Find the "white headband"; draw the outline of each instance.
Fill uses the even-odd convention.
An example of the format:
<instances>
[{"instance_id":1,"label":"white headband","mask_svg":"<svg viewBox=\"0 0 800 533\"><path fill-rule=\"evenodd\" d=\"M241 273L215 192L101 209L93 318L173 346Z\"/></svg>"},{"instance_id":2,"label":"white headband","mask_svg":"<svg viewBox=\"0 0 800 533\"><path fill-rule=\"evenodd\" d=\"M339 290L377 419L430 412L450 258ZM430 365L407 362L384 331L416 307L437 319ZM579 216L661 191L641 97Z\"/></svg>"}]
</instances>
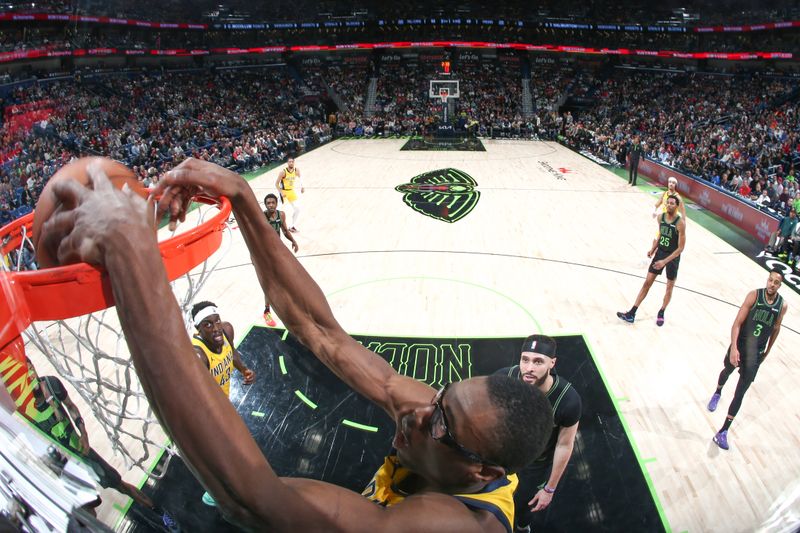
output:
<instances>
[{"instance_id":1,"label":"white headband","mask_svg":"<svg viewBox=\"0 0 800 533\"><path fill-rule=\"evenodd\" d=\"M194 318L194 324L196 327L200 327L201 322L210 316L215 314L219 314L218 309L214 306L207 306L199 311L197 315Z\"/></svg>"}]
</instances>

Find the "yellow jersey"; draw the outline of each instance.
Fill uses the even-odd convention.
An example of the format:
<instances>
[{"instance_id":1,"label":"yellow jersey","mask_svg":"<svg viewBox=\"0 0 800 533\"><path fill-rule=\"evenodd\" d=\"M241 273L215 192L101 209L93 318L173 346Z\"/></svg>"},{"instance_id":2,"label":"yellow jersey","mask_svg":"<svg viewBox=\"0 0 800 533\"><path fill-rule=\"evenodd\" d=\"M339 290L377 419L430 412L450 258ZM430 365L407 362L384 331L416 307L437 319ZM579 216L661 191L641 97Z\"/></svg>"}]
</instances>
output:
<instances>
[{"instance_id":1,"label":"yellow jersey","mask_svg":"<svg viewBox=\"0 0 800 533\"><path fill-rule=\"evenodd\" d=\"M295 202L298 198L297 193L295 189L297 180L299 182L299 177L297 173L297 167L290 171L287 166L284 170L284 176L279 183L285 200L291 203Z\"/></svg>"},{"instance_id":2,"label":"yellow jersey","mask_svg":"<svg viewBox=\"0 0 800 533\"><path fill-rule=\"evenodd\" d=\"M511 533L514 522L514 505L513 496L518 484L517 474L509 474L490 483L477 493L467 494L456 494L452 496L472 510L483 510L492 513L501 523L505 528L507 532ZM379 505L387 507L402 502L407 496L395 488L412 472L400 465L396 455L390 454L385 459L384 463L378 470L371 481L363 491L362 495Z\"/></svg>"},{"instance_id":3,"label":"yellow jersey","mask_svg":"<svg viewBox=\"0 0 800 533\"><path fill-rule=\"evenodd\" d=\"M222 389L226 396L230 396L230 382L233 371L233 349L227 339L223 335L223 346L221 352L218 354L209 349L200 337L193 336L191 340L193 345L201 348L207 359L210 372L212 376Z\"/></svg>"},{"instance_id":4,"label":"yellow jersey","mask_svg":"<svg viewBox=\"0 0 800 533\"><path fill-rule=\"evenodd\" d=\"M284 191L289 191L294 190L295 184L296 179L297 181L297 167L290 171L287 166L284 170L284 176L281 181L281 186Z\"/></svg>"}]
</instances>

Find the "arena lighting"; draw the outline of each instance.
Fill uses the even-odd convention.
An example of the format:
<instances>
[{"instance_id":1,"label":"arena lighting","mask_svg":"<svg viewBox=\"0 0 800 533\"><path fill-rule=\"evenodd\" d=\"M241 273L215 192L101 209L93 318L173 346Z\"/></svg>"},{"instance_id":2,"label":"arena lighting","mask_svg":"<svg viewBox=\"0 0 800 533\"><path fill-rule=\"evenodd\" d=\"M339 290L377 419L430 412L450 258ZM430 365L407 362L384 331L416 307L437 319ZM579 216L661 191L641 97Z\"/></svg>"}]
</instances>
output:
<instances>
[{"instance_id":1,"label":"arena lighting","mask_svg":"<svg viewBox=\"0 0 800 533\"><path fill-rule=\"evenodd\" d=\"M741 25L723 25L696 27L676 26L674 21L660 22L656 25L635 24L577 23L561 18L552 18L541 22L527 23L528 28L538 26L545 28L566 29L603 30L631 32L682 33L723 33L779 30L790 28L800 28L800 20ZM156 22L100 16L92 16L65 14L39 13L28 14L8 12L0 12L0 21L60 21L132 26L159 29L187 29L198 30L221 29L281 29L281 23L277 22L244 22L243 16L248 17L243 13L232 13L226 20L241 20L242 28L230 28L219 22L211 24L199 23L172 23ZM438 23L455 25L468 24L495 26L504 23L493 19L473 18L466 18L463 22L452 19L448 22L443 19ZM428 19L414 19L381 20L377 21L378 26L391 24L402 25L409 24L409 20L420 21L415 24L429 24ZM355 26L368 26L366 21L348 21ZM355 11L353 15L333 18L349 18L368 13ZM206 12L213 18L220 17L220 11L213 12ZM518 20L512 23L520 27L526 24ZM690 15L689 20L697 20L696 15ZM13 6L6 5L6 9L13 9ZM508 20L505 24L512 24Z\"/></svg>"},{"instance_id":2,"label":"arena lighting","mask_svg":"<svg viewBox=\"0 0 800 533\"><path fill-rule=\"evenodd\" d=\"M793 59L794 55L789 52L682 52L666 50L659 51L655 50L596 48L576 46L544 45L536 45L520 43L496 43L477 41L400 41L402 42L363 43L327 45L277 46L244 49L238 48L223 48L187 50L183 49L149 50L129 50L113 48L103 48L68 50L41 49L0 53L0 63L42 58L73 56L147 55L170 56L217 54L230 55L256 53L308 52L335 51L349 49L357 49L368 50L382 48L404 49L409 48L441 48L452 47L486 49L505 49L526 51L582 54L632 56L691 59L747 60L770 59Z\"/></svg>"}]
</instances>

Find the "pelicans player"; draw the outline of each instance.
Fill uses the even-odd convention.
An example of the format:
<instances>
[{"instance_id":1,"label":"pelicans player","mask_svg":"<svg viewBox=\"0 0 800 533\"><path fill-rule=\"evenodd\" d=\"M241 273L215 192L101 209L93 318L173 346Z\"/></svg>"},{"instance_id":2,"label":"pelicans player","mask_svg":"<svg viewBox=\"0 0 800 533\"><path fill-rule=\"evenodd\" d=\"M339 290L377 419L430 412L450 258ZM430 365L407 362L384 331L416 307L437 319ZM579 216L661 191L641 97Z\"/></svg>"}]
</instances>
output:
<instances>
[{"instance_id":1,"label":"pelicans player","mask_svg":"<svg viewBox=\"0 0 800 533\"><path fill-rule=\"evenodd\" d=\"M283 202L289 202L292 206L292 218L290 232L297 232L296 225L300 210L299 203L299 197L297 191L299 189L300 193L304 193L299 169L295 165L294 158L289 157L287 161L287 166L279 174L276 184L277 189Z\"/></svg>"}]
</instances>

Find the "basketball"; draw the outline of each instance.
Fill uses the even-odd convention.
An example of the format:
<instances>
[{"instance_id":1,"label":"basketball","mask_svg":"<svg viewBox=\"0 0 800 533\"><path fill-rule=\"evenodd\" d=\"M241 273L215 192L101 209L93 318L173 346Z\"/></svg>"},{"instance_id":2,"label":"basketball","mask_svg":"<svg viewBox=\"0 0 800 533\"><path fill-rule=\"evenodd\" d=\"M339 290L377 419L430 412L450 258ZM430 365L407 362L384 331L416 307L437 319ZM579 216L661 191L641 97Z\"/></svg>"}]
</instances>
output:
<instances>
[{"instance_id":1,"label":"basketball","mask_svg":"<svg viewBox=\"0 0 800 533\"><path fill-rule=\"evenodd\" d=\"M87 187L90 180L87 170L88 166L93 163L99 163L101 168L115 187L121 189L126 182L141 197L146 198L148 193L131 169L120 163L109 158L101 157L84 157L70 163L58 170L50 179L44 188L35 207L32 228L32 237L35 248L37 261L40 267L47 268L57 266L57 259L43 246L39 246L39 238L43 224L51 217L58 207L58 201L52 191L53 184L65 180L72 179Z\"/></svg>"}]
</instances>

